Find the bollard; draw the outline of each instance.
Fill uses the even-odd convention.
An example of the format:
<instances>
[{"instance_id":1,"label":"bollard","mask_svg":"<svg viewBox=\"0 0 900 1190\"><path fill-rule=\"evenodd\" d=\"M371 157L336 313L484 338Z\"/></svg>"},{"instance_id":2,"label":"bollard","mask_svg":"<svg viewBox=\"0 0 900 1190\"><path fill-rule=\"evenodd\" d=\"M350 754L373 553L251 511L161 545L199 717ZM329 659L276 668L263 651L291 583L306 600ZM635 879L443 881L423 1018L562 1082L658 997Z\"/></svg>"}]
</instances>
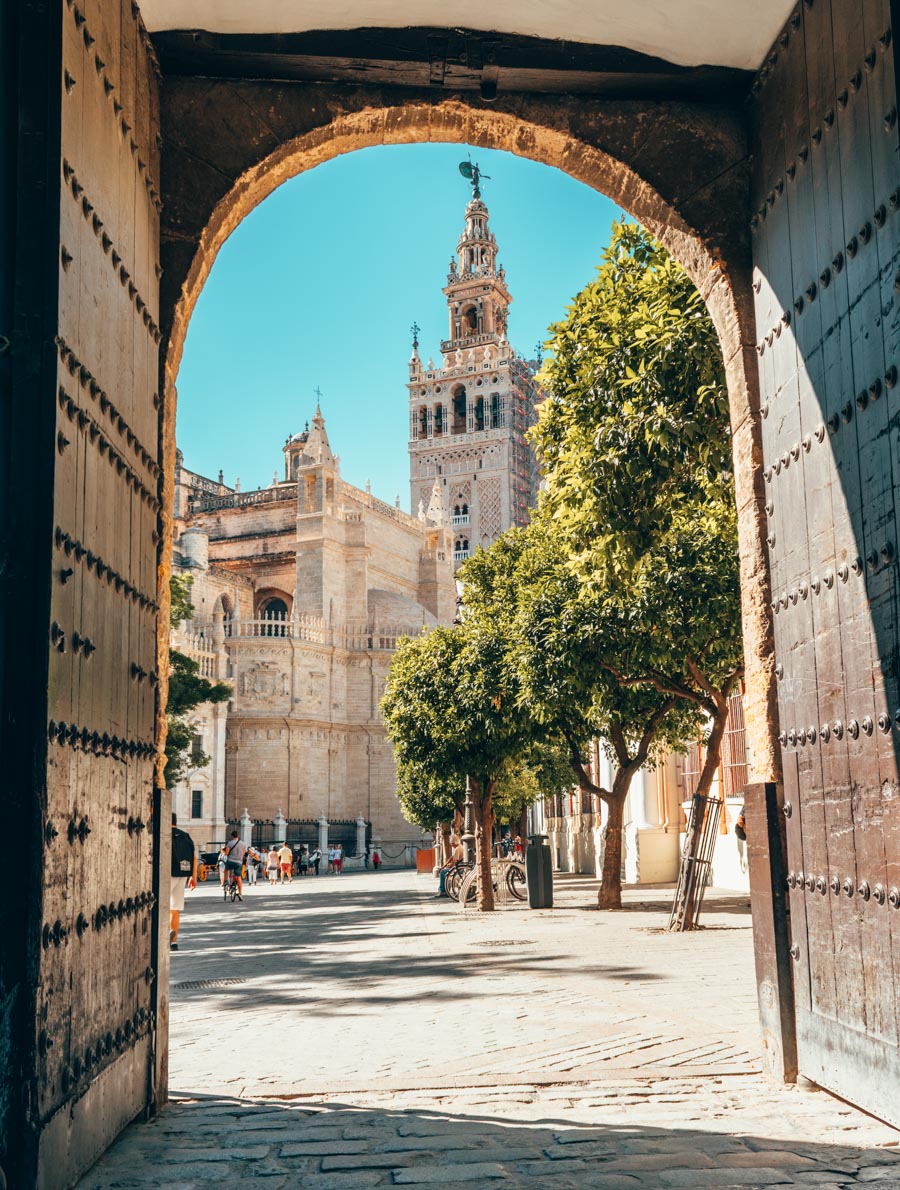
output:
<instances>
[{"instance_id":1,"label":"bollard","mask_svg":"<svg viewBox=\"0 0 900 1190\"><path fill-rule=\"evenodd\" d=\"M537 834L530 837L530 843L525 856L526 876L529 908L551 908L553 904L552 864L550 847L546 836Z\"/></svg>"}]
</instances>

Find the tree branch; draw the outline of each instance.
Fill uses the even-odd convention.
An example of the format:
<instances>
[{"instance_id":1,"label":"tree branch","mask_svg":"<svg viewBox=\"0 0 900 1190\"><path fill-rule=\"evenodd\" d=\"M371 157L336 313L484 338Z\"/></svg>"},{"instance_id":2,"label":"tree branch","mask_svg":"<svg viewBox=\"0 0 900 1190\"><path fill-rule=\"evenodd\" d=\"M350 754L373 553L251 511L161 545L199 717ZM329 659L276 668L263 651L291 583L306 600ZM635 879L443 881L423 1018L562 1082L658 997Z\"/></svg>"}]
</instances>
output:
<instances>
[{"instance_id":1,"label":"tree branch","mask_svg":"<svg viewBox=\"0 0 900 1190\"><path fill-rule=\"evenodd\" d=\"M645 762L655 735L666 715L673 710L678 700L673 696L660 706L653 714L641 738L635 757L638 767L642 767Z\"/></svg>"},{"instance_id":2,"label":"tree branch","mask_svg":"<svg viewBox=\"0 0 900 1190\"><path fill-rule=\"evenodd\" d=\"M628 677L606 662L602 665L622 686L651 685L660 693L667 694L693 702L711 714L715 712L715 703L706 698L688 685L654 671L649 671L643 675Z\"/></svg>"},{"instance_id":3,"label":"tree branch","mask_svg":"<svg viewBox=\"0 0 900 1190\"><path fill-rule=\"evenodd\" d=\"M568 733L563 733L569 750L570 762L581 788L606 799L611 798L611 793L607 790L593 782L585 769L581 758L581 754L576 742Z\"/></svg>"}]
</instances>

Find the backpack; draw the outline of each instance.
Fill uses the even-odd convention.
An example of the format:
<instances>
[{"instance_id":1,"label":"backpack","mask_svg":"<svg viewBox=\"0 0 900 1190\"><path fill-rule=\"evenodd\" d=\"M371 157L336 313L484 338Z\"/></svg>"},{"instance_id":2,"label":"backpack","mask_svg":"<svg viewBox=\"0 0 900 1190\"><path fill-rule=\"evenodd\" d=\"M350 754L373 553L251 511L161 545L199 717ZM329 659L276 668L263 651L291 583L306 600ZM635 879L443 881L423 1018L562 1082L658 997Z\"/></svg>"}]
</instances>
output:
<instances>
[{"instance_id":1,"label":"backpack","mask_svg":"<svg viewBox=\"0 0 900 1190\"><path fill-rule=\"evenodd\" d=\"M190 877L193 869L195 851L192 839L186 832L173 826L172 841L171 876L183 878Z\"/></svg>"}]
</instances>

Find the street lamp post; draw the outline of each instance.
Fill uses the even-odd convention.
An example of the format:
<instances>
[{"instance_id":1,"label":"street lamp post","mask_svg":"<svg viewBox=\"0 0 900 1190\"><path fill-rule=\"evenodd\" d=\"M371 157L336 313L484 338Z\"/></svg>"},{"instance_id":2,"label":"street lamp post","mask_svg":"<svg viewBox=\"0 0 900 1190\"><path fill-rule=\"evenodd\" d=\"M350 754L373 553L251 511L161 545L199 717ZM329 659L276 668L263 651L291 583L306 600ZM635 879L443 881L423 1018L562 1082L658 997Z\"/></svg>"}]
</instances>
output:
<instances>
[{"instance_id":1,"label":"street lamp post","mask_svg":"<svg viewBox=\"0 0 900 1190\"><path fill-rule=\"evenodd\" d=\"M464 807L464 827L461 839L464 850L464 862L473 863L473 848L475 837L473 831L473 808L471 778L466 776L466 793Z\"/></svg>"}]
</instances>

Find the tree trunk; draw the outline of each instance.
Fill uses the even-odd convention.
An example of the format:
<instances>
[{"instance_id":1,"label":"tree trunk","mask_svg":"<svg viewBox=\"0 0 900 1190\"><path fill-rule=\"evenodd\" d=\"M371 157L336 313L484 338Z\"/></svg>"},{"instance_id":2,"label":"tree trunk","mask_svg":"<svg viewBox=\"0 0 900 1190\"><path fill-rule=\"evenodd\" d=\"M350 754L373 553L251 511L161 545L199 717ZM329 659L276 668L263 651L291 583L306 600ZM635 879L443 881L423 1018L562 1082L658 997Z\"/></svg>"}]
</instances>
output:
<instances>
[{"instance_id":1,"label":"tree trunk","mask_svg":"<svg viewBox=\"0 0 900 1190\"><path fill-rule=\"evenodd\" d=\"M598 909L607 910L616 910L622 907L621 892L622 840L625 803L628 785L622 793L616 789L618 779L614 784L612 796L604 798L608 808L608 817L605 830L605 837L601 884L598 894Z\"/></svg>"},{"instance_id":2,"label":"tree trunk","mask_svg":"<svg viewBox=\"0 0 900 1190\"><path fill-rule=\"evenodd\" d=\"M727 701L723 698L721 707L713 718L709 739L707 743L706 754L694 798L708 798L716 771L720 763L721 746L727 721ZM699 856L706 814L694 813L692 817L682 852L682 865L688 860L694 867ZM681 920L672 927L684 931L692 929L694 925L694 900L689 896L683 907Z\"/></svg>"},{"instance_id":3,"label":"tree trunk","mask_svg":"<svg viewBox=\"0 0 900 1190\"><path fill-rule=\"evenodd\" d=\"M472 796L475 824L475 863L478 875L477 909L482 912L494 911L495 906L491 870L491 841L493 825L493 806L492 802L493 782L485 780L484 784L472 778Z\"/></svg>"},{"instance_id":4,"label":"tree trunk","mask_svg":"<svg viewBox=\"0 0 900 1190\"><path fill-rule=\"evenodd\" d=\"M451 851L450 839L451 837L451 829L449 823L442 823L439 828L440 852L437 858L439 867L449 862Z\"/></svg>"}]
</instances>

